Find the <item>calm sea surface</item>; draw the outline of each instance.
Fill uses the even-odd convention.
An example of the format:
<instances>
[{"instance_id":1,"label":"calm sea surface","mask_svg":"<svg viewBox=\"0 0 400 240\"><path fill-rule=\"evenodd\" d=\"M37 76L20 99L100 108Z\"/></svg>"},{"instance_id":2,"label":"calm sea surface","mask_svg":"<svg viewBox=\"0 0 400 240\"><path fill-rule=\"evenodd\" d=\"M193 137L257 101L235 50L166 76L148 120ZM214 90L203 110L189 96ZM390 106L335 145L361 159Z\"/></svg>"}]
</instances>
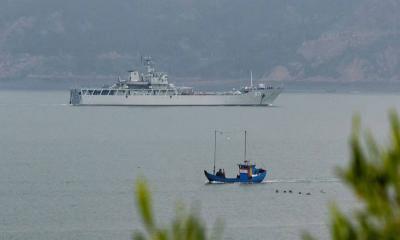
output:
<instances>
[{"instance_id":1,"label":"calm sea surface","mask_svg":"<svg viewBox=\"0 0 400 240\"><path fill-rule=\"evenodd\" d=\"M326 239L329 235L327 224L329 220L328 204L335 200L344 212L356 205L352 195L335 176L334 167L345 165L348 159L348 140L353 112L360 112L364 124L372 129L379 139L385 141L388 129L387 110L393 108L400 110L400 97L395 95L375 94L282 94L275 103L275 107L74 107L67 106L68 92L58 92L0 91L0 240L33 239L37 240L72 239L129 239L134 230L141 228L134 201L134 181L139 178L147 178L153 194L154 206L158 223L165 224L174 216L177 203L183 203L190 208L198 209L207 226L212 227L219 217L225 222L224 239L298 239L303 231L308 231L319 238ZM236 164L243 159L243 129L248 130L248 157L269 171L267 182L259 185L222 184L206 185L203 169L212 170L213 144L213 129L221 129L227 133L218 136L217 167L224 168L228 176L236 176Z\"/></svg>"}]
</instances>

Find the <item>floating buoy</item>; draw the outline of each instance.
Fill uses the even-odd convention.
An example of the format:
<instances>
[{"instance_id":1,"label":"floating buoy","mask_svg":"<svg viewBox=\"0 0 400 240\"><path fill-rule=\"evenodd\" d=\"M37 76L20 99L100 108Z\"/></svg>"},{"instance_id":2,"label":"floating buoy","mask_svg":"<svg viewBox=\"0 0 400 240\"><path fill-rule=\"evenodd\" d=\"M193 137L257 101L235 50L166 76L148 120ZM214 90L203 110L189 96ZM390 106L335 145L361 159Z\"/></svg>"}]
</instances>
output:
<instances>
[{"instance_id":1,"label":"floating buoy","mask_svg":"<svg viewBox=\"0 0 400 240\"><path fill-rule=\"evenodd\" d=\"M298 194L302 194L300 191Z\"/></svg>"},{"instance_id":2,"label":"floating buoy","mask_svg":"<svg viewBox=\"0 0 400 240\"><path fill-rule=\"evenodd\" d=\"M277 193L280 191L278 190L274 191Z\"/></svg>"},{"instance_id":3,"label":"floating buoy","mask_svg":"<svg viewBox=\"0 0 400 240\"><path fill-rule=\"evenodd\" d=\"M285 193L286 193L286 190L282 191Z\"/></svg>"},{"instance_id":4,"label":"floating buoy","mask_svg":"<svg viewBox=\"0 0 400 240\"><path fill-rule=\"evenodd\" d=\"M289 190L289 193L292 193L292 190Z\"/></svg>"},{"instance_id":5,"label":"floating buoy","mask_svg":"<svg viewBox=\"0 0 400 240\"><path fill-rule=\"evenodd\" d=\"M312 194L308 192L307 194L306 192L306 195L310 195Z\"/></svg>"}]
</instances>

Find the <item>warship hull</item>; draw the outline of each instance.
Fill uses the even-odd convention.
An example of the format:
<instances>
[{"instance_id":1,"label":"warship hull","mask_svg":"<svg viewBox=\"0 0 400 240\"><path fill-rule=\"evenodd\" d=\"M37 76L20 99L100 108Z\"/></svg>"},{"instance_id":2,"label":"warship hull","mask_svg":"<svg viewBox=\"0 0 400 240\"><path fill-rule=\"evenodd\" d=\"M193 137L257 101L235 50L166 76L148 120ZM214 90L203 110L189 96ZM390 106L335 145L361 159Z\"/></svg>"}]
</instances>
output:
<instances>
[{"instance_id":1,"label":"warship hull","mask_svg":"<svg viewBox=\"0 0 400 240\"><path fill-rule=\"evenodd\" d=\"M70 93L70 104L77 106L81 105L86 106L96 105L103 106L266 106L271 105L281 92L281 89L276 88L274 89L268 89L260 91L253 91L248 93L236 95L237 94L204 94L182 95L144 95L138 94L104 95L82 94L86 92L79 89L72 89Z\"/></svg>"}]
</instances>

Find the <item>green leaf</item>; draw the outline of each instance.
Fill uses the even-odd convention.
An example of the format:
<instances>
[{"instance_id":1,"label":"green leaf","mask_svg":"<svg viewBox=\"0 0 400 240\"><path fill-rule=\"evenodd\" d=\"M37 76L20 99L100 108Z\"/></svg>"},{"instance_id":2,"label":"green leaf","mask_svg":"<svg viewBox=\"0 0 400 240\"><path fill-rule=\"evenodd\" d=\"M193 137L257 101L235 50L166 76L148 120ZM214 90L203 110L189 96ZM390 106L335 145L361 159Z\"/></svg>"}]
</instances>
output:
<instances>
[{"instance_id":1,"label":"green leaf","mask_svg":"<svg viewBox=\"0 0 400 240\"><path fill-rule=\"evenodd\" d=\"M145 225L145 226L149 232L153 232L155 227L153 217L152 208L152 204L150 192L148 190L147 183L143 180L139 179L136 183L136 201L140 214Z\"/></svg>"}]
</instances>

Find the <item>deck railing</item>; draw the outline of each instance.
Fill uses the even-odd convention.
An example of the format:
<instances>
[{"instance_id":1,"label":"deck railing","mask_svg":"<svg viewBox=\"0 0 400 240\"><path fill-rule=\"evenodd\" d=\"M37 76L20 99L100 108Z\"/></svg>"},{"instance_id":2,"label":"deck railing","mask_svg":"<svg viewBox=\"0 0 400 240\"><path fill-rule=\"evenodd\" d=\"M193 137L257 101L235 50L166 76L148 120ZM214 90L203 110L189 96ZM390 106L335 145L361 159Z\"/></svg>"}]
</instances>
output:
<instances>
[{"instance_id":1,"label":"deck railing","mask_svg":"<svg viewBox=\"0 0 400 240\"><path fill-rule=\"evenodd\" d=\"M80 95L94 96L97 95L109 96L116 95L124 96L137 95L162 95L160 96L169 95L240 95L247 92L233 91L220 92L202 91L195 91L191 94L180 93L178 89L134 89L136 90L130 89L125 89L103 88L81 88L79 92ZM264 89L255 89L248 92L253 91L259 92L263 90L277 90L281 87L274 88L276 87L268 87Z\"/></svg>"}]
</instances>

